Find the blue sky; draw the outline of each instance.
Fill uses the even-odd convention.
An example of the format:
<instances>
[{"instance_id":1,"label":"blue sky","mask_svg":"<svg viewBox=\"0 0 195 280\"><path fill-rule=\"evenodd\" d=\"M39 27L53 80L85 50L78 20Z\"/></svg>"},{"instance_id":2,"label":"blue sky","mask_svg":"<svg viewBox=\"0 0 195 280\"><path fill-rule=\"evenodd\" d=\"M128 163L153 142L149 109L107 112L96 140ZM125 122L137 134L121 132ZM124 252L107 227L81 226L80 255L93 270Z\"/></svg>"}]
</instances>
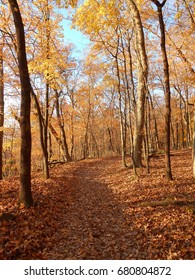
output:
<instances>
[{"instance_id":1,"label":"blue sky","mask_svg":"<svg viewBox=\"0 0 195 280\"><path fill-rule=\"evenodd\" d=\"M75 50L73 54L75 56L82 56L82 55L88 47L88 46L90 42L88 38L79 31L72 28L71 27L71 21L67 19L65 19L62 21L62 25L64 30L65 43L72 43L74 44L76 49Z\"/></svg>"}]
</instances>

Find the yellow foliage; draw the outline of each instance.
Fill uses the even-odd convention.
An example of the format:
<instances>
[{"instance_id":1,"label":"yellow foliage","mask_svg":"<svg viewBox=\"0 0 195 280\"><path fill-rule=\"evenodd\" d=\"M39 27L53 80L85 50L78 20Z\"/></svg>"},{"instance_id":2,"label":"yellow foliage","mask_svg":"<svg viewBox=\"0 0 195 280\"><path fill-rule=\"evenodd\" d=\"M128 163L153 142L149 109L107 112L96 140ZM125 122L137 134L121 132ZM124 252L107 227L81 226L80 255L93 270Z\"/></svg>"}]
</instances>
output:
<instances>
[{"instance_id":1,"label":"yellow foliage","mask_svg":"<svg viewBox=\"0 0 195 280\"><path fill-rule=\"evenodd\" d=\"M119 5L117 6L116 7L115 1L107 1L101 0L102 1L92 0L91 1L87 0L77 10L76 14L73 21L75 27L79 28L82 32L91 36L97 35L100 31L107 30L111 27L116 27L118 23L119 7L120 9Z\"/></svg>"}]
</instances>

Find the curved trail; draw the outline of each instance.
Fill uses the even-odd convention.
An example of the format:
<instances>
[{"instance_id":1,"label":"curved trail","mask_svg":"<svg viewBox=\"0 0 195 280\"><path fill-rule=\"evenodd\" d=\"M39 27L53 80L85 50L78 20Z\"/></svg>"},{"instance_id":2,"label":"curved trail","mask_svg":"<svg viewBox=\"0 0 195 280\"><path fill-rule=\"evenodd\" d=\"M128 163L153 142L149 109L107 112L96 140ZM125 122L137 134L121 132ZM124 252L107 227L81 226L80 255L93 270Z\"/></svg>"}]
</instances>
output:
<instances>
[{"instance_id":1,"label":"curved trail","mask_svg":"<svg viewBox=\"0 0 195 280\"><path fill-rule=\"evenodd\" d=\"M162 157L157 157L152 160L150 175L145 174L143 169L138 179L133 178L132 171L121 167L121 163L119 158L85 160L68 164L53 170L54 179L57 183L57 188L53 190L53 197L58 197L52 201L56 204L55 210L51 215L55 222L54 235L52 234L52 245L44 249L44 259L88 259L95 260L104 259L108 260L121 259L194 259L194 212L189 212L189 209L194 209L194 183L189 171L190 151L183 151L173 154L172 163L176 178L173 182L169 182L162 177L164 166Z\"/></svg>"}]
</instances>

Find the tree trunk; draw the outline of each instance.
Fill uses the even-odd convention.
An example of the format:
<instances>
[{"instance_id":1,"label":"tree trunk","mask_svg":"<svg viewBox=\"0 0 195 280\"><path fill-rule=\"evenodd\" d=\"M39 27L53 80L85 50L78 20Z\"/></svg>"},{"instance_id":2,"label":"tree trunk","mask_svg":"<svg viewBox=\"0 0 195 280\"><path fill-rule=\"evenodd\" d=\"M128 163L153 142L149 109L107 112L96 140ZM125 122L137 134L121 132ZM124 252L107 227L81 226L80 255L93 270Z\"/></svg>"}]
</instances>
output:
<instances>
[{"instance_id":1,"label":"tree trunk","mask_svg":"<svg viewBox=\"0 0 195 280\"><path fill-rule=\"evenodd\" d=\"M119 106L120 122L120 126L121 144L121 148L122 162L124 167L128 166L126 164L126 129L125 124L123 119L122 104L122 96L121 92L120 77L120 72L118 62L118 54L117 54L115 59L117 72L118 86L118 94Z\"/></svg>"},{"instance_id":2,"label":"tree trunk","mask_svg":"<svg viewBox=\"0 0 195 280\"><path fill-rule=\"evenodd\" d=\"M121 37L122 49L124 61L124 76L125 80L124 83L126 87L125 98L125 111L124 113L125 117L125 121L124 126L125 124L125 131L127 127L127 114L128 116L129 129L130 141L130 146L131 144L130 152L131 158L133 155L133 143L132 124L132 119L131 121L132 115L132 103L131 101L132 99L135 104L134 87L133 77L132 64L131 54L130 43L130 38L128 38L128 52L130 60L129 62L130 68L130 78L132 90L132 93L130 87L128 74L127 67L127 61L125 49L122 36ZM133 158L132 161L134 164ZM127 109L128 107L128 111Z\"/></svg>"},{"instance_id":3,"label":"tree trunk","mask_svg":"<svg viewBox=\"0 0 195 280\"><path fill-rule=\"evenodd\" d=\"M158 129L156 117L155 110L151 94L149 91L149 97L152 111L152 115L154 123L154 145L153 149L156 150L158 150L160 147L160 145L158 133Z\"/></svg>"},{"instance_id":4,"label":"tree trunk","mask_svg":"<svg viewBox=\"0 0 195 280\"><path fill-rule=\"evenodd\" d=\"M173 126L173 122L171 119L170 128L170 132L171 130L170 137L172 136L172 145L173 149L176 149L176 145L175 136L176 132L175 134ZM176 122L174 126L178 125L177 124L177 122Z\"/></svg>"},{"instance_id":5,"label":"tree trunk","mask_svg":"<svg viewBox=\"0 0 195 280\"><path fill-rule=\"evenodd\" d=\"M177 145L177 149L179 149L179 147L186 148L187 144L187 136L185 141L185 131L183 121L182 107L182 103L181 96L180 97L180 102L179 106L180 110L179 112L180 116L179 115L180 120L179 121L180 121L181 131L181 145ZM179 128L177 131L177 137L178 139L179 140ZM177 127L178 129L179 125L177 121ZM187 125L186 127L186 132L187 130ZM180 142L178 141L178 143Z\"/></svg>"},{"instance_id":6,"label":"tree trunk","mask_svg":"<svg viewBox=\"0 0 195 280\"><path fill-rule=\"evenodd\" d=\"M169 73L169 68L167 56L166 51L165 32L164 19L163 21L162 8L158 6L158 12L160 25L161 35L161 48L163 59L164 69L164 73L165 93L165 101L166 105L165 120L165 165L166 177L168 180L172 180L171 166L170 155L170 124L171 118L170 97L171 93L170 92Z\"/></svg>"},{"instance_id":7,"label":"tree trunk","mask_svg":"<svg viewBox=\"0 0 195 280\"><path fill-rule=\"evenodd\" d=\"M145 109L146 107L145 124L145 129L144 146L144 154L146 165L146 169L148 175L150 173L149 158L149 131L150 123L149 110L149 106L148 97L146 100L146 104Z\"/></svg>"},{"instance_id":8,"label":"tree trunk","mask_svg":"<svg viewBox=\"0 0 195 280\"><path fill-rule=\"evenodd\" d=\"M136 121L134 133L134 160L137 167L141 167L142 165L142 145L144 133L143 134L144 126L145 103L145 101L148 72L147 57L145 46L145 41L142 23L140 14L138 8L133 0L129 1L130 6L130 10L133 16L133 18L136 30L136 39L137 53L138 77L137 96L136 117Z\"/></svg>"},{"instance_id":9,"label":"tree trunk","mask_svg":"<svg viewBox=\"0 0 195 280\"><path fill-rule=\"evenodd\" d=\"M177 121L176 126L176 149L178 150L180 148L179 137L179 125ZM183 146L183 141L182 144Z\"/></svg>"},{"instance_id":10,"label":"tree trunk","mask_svg":"<svg viewBox=\"0 0 195 280\"><path fill-rule=\"evenodd\" d=\"M3 157L2 159L3 151L3 135L4 117L4 82L3 63L3 43L2 41L2 45L0 41L0 181L3 177L3 171L2 173L3 162Z\"/></svg>"},{"instance_id":11,"label":"tree trunk","mask_svg":"<svg viewBox=\"0 0 195 280\"><path fill-rule=\"evenodd\" d=\"M46 101L45 108L45 122L43 135L44 137L44 146L43 163L44 175L45 179L48 179L49 177L49 172L48 155L48 132L49 114L49 84L50 83L46 82L46 93L45 97Z\"/></svg>"},{"instance_id":12,"label":"tree trunk","mask_svg":"<svg viewBox=\"0 0 195 280\"><path fill-rule=\"evenodd\" d=\"M75 139L75 126L74 128L75 124L75 103L74 88L68 91L70 92L69 96L71 101L72 110L71 111L71 141L70 156L72 160L74 157L75 149L74 151Z\"/></svg>"},{"instance_id":13,"label":"tree trunk","mask_svg":"<svg viewBox=\"0 0 195 280\"><path fill-rule=\"evenodd\" d=\"M126 128L126 124L124 121L124 119L122 109L122 101L121 84L121 79L119 65L118 57L119 51L119 46L120 36L118 33L118 26L116 32L117 38L117 42L116 53L114 57L115 59L116 72L118 83L117 82L118 96L119 105L120 123L120 127L121 145L121 149L122 163L125 168L126 166ZM125 105L126 107L126 104Z\"/></svg>"},{"instance_id":14,"label":"tree trunk","mask_svg":"<svg viewBox=\"0 0 195 280\"><path fill-rule=\"evenodd\" d=\"M70 154L70 158L73 159L74 157L74 141L75 143L74 136L74 113L72 110L71 115L71 143ZM74 107L73 108L74 110Z\"/></svg>"},{"instance_id":15,"label":"tree trunk","mask_svg":"<svg viewBox=\"0 0 195 280\"><path fill-rule=\"evenodd\" d=\"M19 69L20 80L21 86L21 100L20 117L21 139L20 164L20 180L19 199L19 203L23 203L27 207L33 206L33 200L31 190L31 132L30 119L31 97L30 99L31 91L31 87L28 69L26 53L25 39L24 28L22 19L18 4L16 0L8 0L14 20L15 29L16 29L17 50L17 54Z\"/></svg>"},{"instance_id":16,"label":"tree trunk","mask_svg":"<svg viewBox=\"0 0 195 280\"><path fill-rule=\"evenodd\" d=\"M165 169L166 177L168 180L172 180L171 164L170 157L170 131L171 111L170 98L171 94L170 92L169 71L169 67L166 49L165 27L165 26L163 18L162 9L166 2L166 0L164 0L162 4L159 1L153 0L152 1L157 7L161 36L161 49L163 61L164 78L165 92L165 102L166 106L165 115Z\"/></svg>"},{"instance_id":17,"label":"tree trunk","mask_svg":"<svg viewBox=\"0 0 195 280\"><path fill-rule=\"evenodd\" d=\"M43 164L43 168L45 180L46 179L50 178L49 173L48 152L48 134L49 114L49 96L50 84L50 80L49 76L50 70L49 62L50 58L50 43L51 35L50 26L51 28L49 5L48 0L46 2L46 7L45 5L43 13L46 29L46 51L47 67L46 83L45 100L45 118L44 116L45 121L45 125L43 126L44 130L43 134L44 136L44 145Z\"/></svg>"},{"instance_id":18,"label":"tree trunk","mask_svg":"<svg viewBox=\"0 0 195 280\"><path fill-rule=\"evenodd\" d=\"M194 114L193 129L193 139L192 154L192 158L193 172L193 179L195 179L195 101L194 103Z\"/></svg>"},{"instance_id":19,"label":"tree trunk","mask_svg":"<svg viewBox=\"0 0 195 280\"><path fill-rule=\"evenodd\" d=\"M66 138L65 128L64 127L64 123L61 116L60 109L59 99L59 95L56 89L55 93L56 99L56 113L58 121L58 123L61 133L62 133L63 145L64 156L65 156L67 162L70 162L72 160L70 155L69 152L68 146Z\"/></svg>"},{"instance_id":20,"label":"tree trunk","mask_svg":"<svg viewBox=\"0 0 195 280\"><path fill-rule=\"evenodd\" d=\"M111 129L113 128L109 128L107 125L107 128L109 140L108 150L110 151L110 149L113 153L114 151L114 147L112 137L112 133Z\"/></svg>"},{"instance_id":21,"label":"tree trunk","mask_svg":"<svg viewBox=\"0 0 195 280\"><path fill-rule=\"evenodd\" d=\"M187 146L188 148L191 144L191 136L190 131L191 133L190 124L190 120L189 105L189 96L188 89L186 86L185 93L186 97L185 108L185 113L186 129L186 136Z\"/></svg>"},{"instance_id":22,"label":"tree trunk","mask_svg":"<svg viewBox=\"0 0 195 280\"><path fill-rule=\"evenodd\" d=\"M45 158L48 157L47 146L46 147L47 142L45 140L45 134L47 135L47 133L45 133L45 129L46 126L44 117L42 115L40 105L37 97L35 93L32 88L32 97L34 98L35 104L37 111L38 119L39 123L39 127L40 141L41 147L43 154L44 173L44 176L46 179L49 178L49 170L48 159L46 162ZM45 166L47 163L47 169L45 172Z\"/></svg>"}]
</instances>

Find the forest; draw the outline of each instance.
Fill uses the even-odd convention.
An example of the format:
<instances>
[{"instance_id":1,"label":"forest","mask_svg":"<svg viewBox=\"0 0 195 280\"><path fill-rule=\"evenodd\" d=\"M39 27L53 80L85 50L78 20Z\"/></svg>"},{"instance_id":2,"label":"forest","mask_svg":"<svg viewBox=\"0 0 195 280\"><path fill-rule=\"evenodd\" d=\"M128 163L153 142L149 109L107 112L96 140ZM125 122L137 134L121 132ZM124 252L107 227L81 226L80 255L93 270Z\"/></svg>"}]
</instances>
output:
<instances>
[{"instance_id":1,"label":"forest","mask_svg":"<svg viewBox=\"0 0 195 280\"><path fill-rule=\"evenodd\" d=\"M195 259L195 76L195 0L49 0L0 0L0 259L166 259ZM65 21L71 21L71 28L81 32L90 42L83 51L78 52L75 45L66 41Z\"/></svg>"}]
</instances>

